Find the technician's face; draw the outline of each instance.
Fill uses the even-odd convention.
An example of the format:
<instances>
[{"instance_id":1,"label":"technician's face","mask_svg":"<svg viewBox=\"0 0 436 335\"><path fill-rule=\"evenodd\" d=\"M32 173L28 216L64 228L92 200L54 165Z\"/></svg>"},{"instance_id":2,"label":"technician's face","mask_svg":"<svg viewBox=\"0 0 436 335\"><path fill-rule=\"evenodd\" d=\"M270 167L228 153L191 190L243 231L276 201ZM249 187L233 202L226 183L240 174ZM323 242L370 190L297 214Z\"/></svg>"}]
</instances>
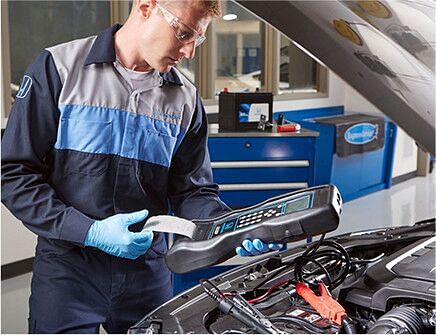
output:
<instances>
[{"instance_id":1,"label":"technician's face","mask_svg":"<svg viewBox=\"0 0 436 335\"><path fill-rule=\"evenodd\" d=\"M195 8L187 2L183 2L184 5L178 4L167 6L154 5L147 20L147 34L144 40L144 44L140 46L141 53L146 62L153 68L161 72L166 72L170 71L171 67L176 65L184 58L193 59L196 45L201 38L205 33L211 18L200 16Z\"/></svg>"}]
</instances>

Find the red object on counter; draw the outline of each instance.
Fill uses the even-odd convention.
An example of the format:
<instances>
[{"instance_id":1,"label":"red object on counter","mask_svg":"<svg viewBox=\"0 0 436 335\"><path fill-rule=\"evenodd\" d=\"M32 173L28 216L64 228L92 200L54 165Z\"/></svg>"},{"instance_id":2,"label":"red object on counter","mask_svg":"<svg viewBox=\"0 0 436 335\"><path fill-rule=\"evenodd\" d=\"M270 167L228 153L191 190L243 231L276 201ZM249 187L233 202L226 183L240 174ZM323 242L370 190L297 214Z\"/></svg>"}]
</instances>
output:
<instances>
[{"instance_id":1,"label":"red object on counter","mask_svg":"<svg viewBox=\"0 0 436 335\"><path fill-rule=\"evenodd\" d=\"M277 131L280 132L292 132L299 131L301 128L300 124L296 123L286 123L288 124L278 125L277 127Z\"/></svg>"}]
</instances>

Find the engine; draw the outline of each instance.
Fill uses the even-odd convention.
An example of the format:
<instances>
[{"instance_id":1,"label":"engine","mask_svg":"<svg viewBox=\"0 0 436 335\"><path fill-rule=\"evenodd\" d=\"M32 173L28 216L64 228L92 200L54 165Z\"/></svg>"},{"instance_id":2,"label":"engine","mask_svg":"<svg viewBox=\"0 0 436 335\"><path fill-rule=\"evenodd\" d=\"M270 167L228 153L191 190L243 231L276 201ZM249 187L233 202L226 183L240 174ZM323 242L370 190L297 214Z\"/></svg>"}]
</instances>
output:
<instances>
[{"instance_id":1,"label":"engine","mask_svg":"<svg viewBox=\"0 0 436 335\"><path fill-rule=\"evenodd\" d=\"M436 247L435 220L431 219L408 227L386 228L343 235L318 241L281 252L273 256L268 256L210 279L201 279L200 284L169 301L145 317L130 329L128 333L210 333L227 334L248 333L374 333L392 334L435 333L436 318L435 299L435 251Z\"/></svg>"}]
</instances>

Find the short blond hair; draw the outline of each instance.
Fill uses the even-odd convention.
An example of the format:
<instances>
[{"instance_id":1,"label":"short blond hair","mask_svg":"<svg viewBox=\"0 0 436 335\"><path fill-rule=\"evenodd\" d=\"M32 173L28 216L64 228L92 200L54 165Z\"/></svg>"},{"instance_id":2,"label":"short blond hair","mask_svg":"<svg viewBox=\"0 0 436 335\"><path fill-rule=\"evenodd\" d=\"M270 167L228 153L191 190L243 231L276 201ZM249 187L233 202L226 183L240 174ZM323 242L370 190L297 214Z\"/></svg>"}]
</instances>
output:
<instances>
[{"instance_id":1,"label":"short blond hair","mask_svg":"<svg viewBox=\"0 0 436 335\"><path fill-rule=\"evenodd\" d=\"M222 13L221 8L221 0L160 0L159 3L163 4L161 5L166 5L173 6L178 4L182 4L184 2L189 2L197 9L202 12L202 16L219 17L220 17Z\"/></svg>"}]
</instances>

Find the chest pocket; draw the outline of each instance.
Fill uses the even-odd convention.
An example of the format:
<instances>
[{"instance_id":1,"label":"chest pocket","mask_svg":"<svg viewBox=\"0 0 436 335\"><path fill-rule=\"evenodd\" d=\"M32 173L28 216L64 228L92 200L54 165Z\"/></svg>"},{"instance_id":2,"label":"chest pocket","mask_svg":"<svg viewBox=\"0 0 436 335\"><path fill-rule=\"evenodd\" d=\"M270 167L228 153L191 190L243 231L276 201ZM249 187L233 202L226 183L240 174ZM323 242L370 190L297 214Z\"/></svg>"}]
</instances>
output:
<instances>
[{"instance_id":1,"label":"chest pocket","mask_svg":"<svg viewBox=\"0 0 436 335\"><path fill-rule=\"evenodd\" d=\"M166 167L170 167L169 166L175 149L177 138L165 133L156 131L156 130L145 129L141 133L142 139L136 143L142 143L139 147L139 158L142 160L147 161L151 163L162 165Z\"/></svg>"},{"instance_id":2,"label":"chest pocket","mask_svg":"<svg viewBox=\"0 0 436 335\"><path fill-rule=\"evenodd\" d=\"M65 168L68 171L76 172L93 175L99 175L108 169L108 161L107 154L109 154L112 146L112 123L109 121L90 121L88 120L61 118L57 141L54 148L58 149L73 150L68 157Z\"/></svg>"}]
</instances>

